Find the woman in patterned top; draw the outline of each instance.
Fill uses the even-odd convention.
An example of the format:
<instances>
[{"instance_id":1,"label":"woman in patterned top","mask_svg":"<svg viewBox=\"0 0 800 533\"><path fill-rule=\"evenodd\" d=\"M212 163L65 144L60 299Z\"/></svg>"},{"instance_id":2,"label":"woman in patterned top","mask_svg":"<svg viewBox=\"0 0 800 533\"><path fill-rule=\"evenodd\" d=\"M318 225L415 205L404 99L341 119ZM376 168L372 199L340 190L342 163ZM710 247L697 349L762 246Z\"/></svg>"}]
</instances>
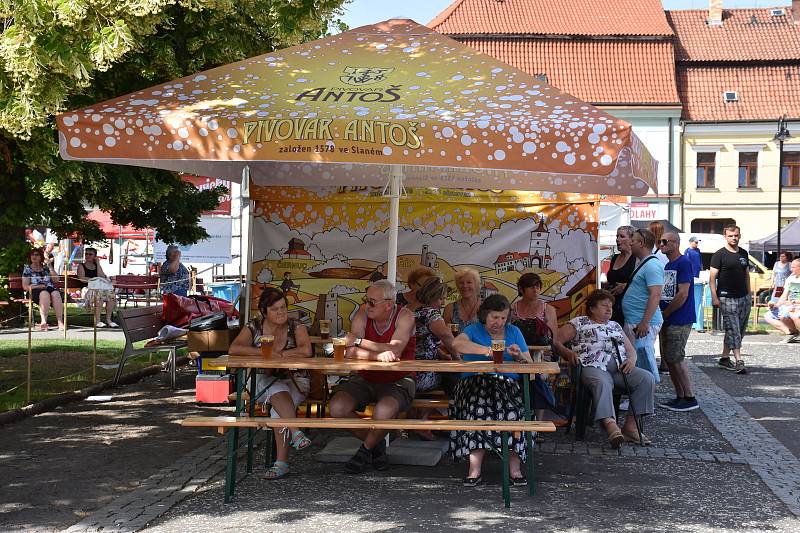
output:
<instances>
[{"instance_id":1,"label":"woman in patterned top","mask_svg":"<svg viewBox=\"0 0 800 533\"><path fill-rule=\"evenodd\" d=\"M623 372L626 376L631 396L630 401L639 416L652 414L654 410L653 400L655 383L651 373L636 366L636 352L619 324L610 320L613 309L614 298L609 291L600 289L592 292L587 300L588 315L574 318L558 330L558 338L562 344L571 343L572 349L565 348L561 354L574 365L582 364L581 383L591 391L596 419L601 421L609 436L609 442L612 448L618 448L625 441L639 443L635 417L629 411L621 430L618 425L613 403L613 388L624 387ZM616 359L614 345L618 347L622 362L619 366ZM650 444L650 439L642 435L643 444Z\"/></svg>"},{"instance_id":2,"label":"woman in patterned top","mask_svg":"<svg viewBox=\"0 0 800 533\"><path fill-rule=\"evenodd\" d=\"M31 265L26 265L23 270L22 279L23 288L26 292L30 289L32 301L38 304L41 319L39 329L46 332L48 328L47 320L50 304L52 303L60 331L64 329L62 296L55 287L50 277L50 270L44 262L44 255L41 249L36 248L31 250L29 257Z\"/></svg>"},{"instance_id":3,"label":"woman in patterned top","mask_svg":"<svg viewBox=\"0 0 800 533\"><path fill-rule=\"evenodd\" d=\"M190 274L188 269L181 262L181 251L176 245L168 245L166 252L166 259L160 269L160 282L159 284L161 295L171 293L180 296L186 297L191 284Z\"/></svg>"},{"instance_id":4,"label":"woman in patterned top","mask_svg":"<svg viewBox=\"0 0 800 533\"><path fill-rule=\"evenodd\" d=\"M312 353L311 342L305 325L288 317L288 303L283 292L273 286L263 290L259 298L258 306L261 316L250 320L231 345L229 351L230 355L261 355L260 342L262 334L274 336L272 358L295 357L310 357ZM258 374L256 382L256 398L252 401L259 401L272 404L271 417L295 418L297 407L306 397L310 388L310 378L307 371L289 371L272 375ZM289 472L288 455L289 445L298 450L308 447L312 442L297 428L283 428L275 434L277 460L266 472L265 479L276 479L284 477Z\"/></svg>"}]
</instances>

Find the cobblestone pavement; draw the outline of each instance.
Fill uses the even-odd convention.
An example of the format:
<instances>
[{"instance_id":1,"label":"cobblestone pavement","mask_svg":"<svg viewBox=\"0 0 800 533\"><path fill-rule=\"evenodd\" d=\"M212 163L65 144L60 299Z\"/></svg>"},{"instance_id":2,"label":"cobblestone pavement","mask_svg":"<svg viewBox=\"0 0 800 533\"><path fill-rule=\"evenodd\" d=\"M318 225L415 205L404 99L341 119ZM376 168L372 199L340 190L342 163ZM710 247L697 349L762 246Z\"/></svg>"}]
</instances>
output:
<instances>
[{"instance_id":1,"label":"cobblestone pavement","mask_svg":"<svg viewBox=\"0 0 800 533\"><path fill-rule=\"evenodd\" d=\"M777 336L745 337L745 353L749 374L741 376L716 368L715 357L721 346L722 338L696 333L690 338L691 374L702 409L682 414L659 409L647 422L646 432L655 441L651 447L627 446L615 451L606 447L603 432L589 427L586 441L576 442L562 431L548 436L536 453L537 495L531 498L520 488L512 489L512 510L502 508L499 461L490 459L484 470L485 484L471 490L460 486L465 466L447 462L434 468L395 466L387 472L352 476L344 474L341 465L316 463L314 456L335 433L315 433L313 447L292 456L292 474L280 482L263 480L263 455L254 474L240 480L233 503L223 506L221 474L224 439L205 434L206 441L177 461L169 461L156 471L144 469L140 486L108 502L72 526L68 531L122 531L193 532L255 528L268 531L294 531L469 530L490 529L553 531L800 531L800 477L798 420L800 351L796 346L780 344ZM675 396L666 378L656 391L660 402ZM177 406L168 416L180 417L192 414ZM0 506L0 530L3 524L3 510Z\"/></svg>"}]
</instances>

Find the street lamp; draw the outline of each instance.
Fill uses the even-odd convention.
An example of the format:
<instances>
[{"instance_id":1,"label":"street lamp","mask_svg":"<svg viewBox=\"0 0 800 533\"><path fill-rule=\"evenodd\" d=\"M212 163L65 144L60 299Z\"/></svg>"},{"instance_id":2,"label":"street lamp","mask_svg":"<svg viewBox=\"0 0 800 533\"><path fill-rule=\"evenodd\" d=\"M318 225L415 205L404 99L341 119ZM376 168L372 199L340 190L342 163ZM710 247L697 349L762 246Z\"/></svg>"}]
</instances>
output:
<instances>
[{"instance_id":1,"label":"street lamp","mask_svg":"<svg viewBox=\"0 0 800 533\"><path fill-rule=\"evenodd\" d=\"M778 130L772 141L778 141L779 153L778 186L778 200L777 211L778 215L777 226L777 238L776 257L779 256L781 248L781 220L782 200L783 178L784 154L783 152L784 142L791 137L791 136L786 124L786 114L779 119Z\"/></svg>"}]
</instances>

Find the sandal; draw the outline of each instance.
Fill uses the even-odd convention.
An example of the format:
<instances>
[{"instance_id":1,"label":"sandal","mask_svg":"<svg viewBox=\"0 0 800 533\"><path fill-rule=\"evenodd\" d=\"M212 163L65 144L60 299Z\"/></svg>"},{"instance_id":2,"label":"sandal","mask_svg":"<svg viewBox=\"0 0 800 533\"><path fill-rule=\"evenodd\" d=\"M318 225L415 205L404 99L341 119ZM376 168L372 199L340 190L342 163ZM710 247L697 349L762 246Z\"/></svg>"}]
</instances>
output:
<instances>
[{"instance_id":1,"label":"sandal","mask_svg":"<svg viewBox=\"0 0 800 533\"><path fill-rule=\"evenodd\" d=\"M290 441L291 446L296 450L301 450L306 448L312 444L311 440L300 430L296 430L298 431L293 432L292 437Z\"/></svg>"},{"instance_id":2,"label":"sandal","mask_svg":"<svg viewBox=\"0 0 800 533\"><path fill-rule=\"evenodd\" d=\"M468 487L475 487L483 482L481 474L477 477L465 477L463 480L463 486Z\"/></svg>"},{"instance_id":3,"label":"sandal","mask_svg":"<svg viewBox=\"0 0 800 533\"><path fill-rule=\"evenodd\" d=\"M608 441L612 449L618 449L622 444L626 440L621 430L617 429L610 433L609 436ZM638 443L638 437L637 440Z\"/></svg>"},{"instance_id":4,"label":"sandal","mask_svg":"<svg viewBox=\"0 0 800 533\"><path fill-rule=\"evenodd\" d=\"M42 331L48 331L49 327L47 323L40 323L39 326L39 330Z\"/></svg>"},{"instance_id":5,"label":"sandal","mask_svg":"<svg viewBox=\"0 0 800 533\"><path fill-rule=\"evenodd\" d=\"M528 485L528 481L525 475L524 474L520 474L520 475L516 477L512 475L511 477L510 475L510 482L511 486L526 486Z\"/></svg>"},{"instance_id":6,"label":"sandal","mask_svg":"<svg viewBox=\"0 0 800 533\"><path fill-rule=\"evenodd\" d=\"M623 437L625 441L631 443L640 444L638 432L623 432ZM647 437L644 433L641 434L642 440L641 444L648 446L652 444L651 439Z\"/></svg>"},{"instance_id":7,"label":"sandal","mask_svg":"<svg viewBox=\"0 0 800 533\"><path fill-rule=\"evenodd\" d=\"M289 472L289 463L282 461L275 461L274 465L267 469L264 475L264 479L269 480L275 480L280 479L286 476Z\"/></svg>"}]
</instances>

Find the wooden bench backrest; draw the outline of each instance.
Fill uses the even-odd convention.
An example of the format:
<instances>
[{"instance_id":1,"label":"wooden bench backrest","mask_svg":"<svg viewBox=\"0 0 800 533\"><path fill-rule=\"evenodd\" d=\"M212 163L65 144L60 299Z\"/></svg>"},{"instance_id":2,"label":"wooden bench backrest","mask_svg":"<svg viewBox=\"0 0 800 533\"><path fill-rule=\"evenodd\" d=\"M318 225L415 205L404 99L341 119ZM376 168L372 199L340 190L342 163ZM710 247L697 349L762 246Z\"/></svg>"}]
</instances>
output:
<instances>
[{"instance_id":1,"label":"wooden bench backrest","mask_svg":"<svg viewBox=\"0 0 800 533\"><path fill-rule=\"evenodd\" d=\"M161 318L163 305L156 305L154 306L142 307L120 310L120 321L126 340L129 344L143 340L151 339L157 336L158 332L164 325Z\"/></svg>"}]
</instances>

